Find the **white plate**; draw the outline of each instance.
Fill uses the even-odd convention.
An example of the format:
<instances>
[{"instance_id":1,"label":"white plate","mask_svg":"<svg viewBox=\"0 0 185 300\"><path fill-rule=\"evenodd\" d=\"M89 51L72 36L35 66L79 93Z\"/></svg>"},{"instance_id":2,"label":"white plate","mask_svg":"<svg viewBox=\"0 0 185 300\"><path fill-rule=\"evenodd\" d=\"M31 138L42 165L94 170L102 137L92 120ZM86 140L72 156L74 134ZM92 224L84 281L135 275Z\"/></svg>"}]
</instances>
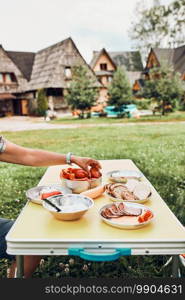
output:
<instances>
[{"instance_id":1,"label":"white plate","mask_svg":"<svg viewBox=\"0 0 185 300\"><path fill-rule=\"evenodd\" d=\"M124 229L137 229L141 228L152 222L154 218L155 217L153 211L148 207L144 205L136 203L133 203L121 201L124 205L131 207L135 207L140 208L143 210L148 210L152 212L153 216L152 218L147 221L146 221L142 223L130 224L126 224L115 222L111 220L104 218L101 214L102 210L111 206L113 204L108 204L103 206L100 210L99 213L102 220L109 225L110 225L117 228Z\"/></svg>"},{"instance_id":2,"label":"white plate","mask_svg":"<svg viewBox=\"0 0 185 300\"><path fill-rule=\"evenodd\" d=\"M42 190L42 189L50 187L62 192L64 194L70 194L72 193L71 189L70 189L66 187L64 187L60 185L54 184L50 184L52 185L41 186L37 186L30 189L26 191L26 195L27 199L37 204L42 204L42 201L40 197L40 193Z\"/></svg>"},{"instance_id":3,"label":"white plate","mask_svg":"<svg viewBox=\"0 0 185 300\"><path fill-rule=\"evenodd\" d=\"M123 183L127 181L127 179L133 179L142 180L140 179L144 176L143 175L141 172L130 170L115 170L111 171L106 174L109 180L115 182L121 182Z\"/></svg>"}]
</instances>

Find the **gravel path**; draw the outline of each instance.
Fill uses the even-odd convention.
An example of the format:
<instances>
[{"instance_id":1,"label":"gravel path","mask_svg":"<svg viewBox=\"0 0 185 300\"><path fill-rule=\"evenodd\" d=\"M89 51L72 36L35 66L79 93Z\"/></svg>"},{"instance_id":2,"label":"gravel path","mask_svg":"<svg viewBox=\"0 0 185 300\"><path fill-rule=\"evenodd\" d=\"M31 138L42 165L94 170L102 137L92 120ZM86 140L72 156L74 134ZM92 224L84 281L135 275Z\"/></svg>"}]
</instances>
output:
<instances>
[{"instance_id":1,"label":"gravel path","mask_svg":"<svg viewBox=\"0 0 185 300\"><path fill-rule=\"evenodd\" d=\"M44 119L42 118L25 117L21 117L17 116L18 117L11 117L1 118L0 121L0 132L9 131L16 131L35 130L56 129L77 128L96 127L96 126L100 127L117 126L128 126L145 125L149 125L174 124L178 123L185 124L185 121L173 122L146 122L120 123L116 123L108 124L104 123L100 124L52 124L48 122L44 121Z\"/></svg>"}]
</instances>

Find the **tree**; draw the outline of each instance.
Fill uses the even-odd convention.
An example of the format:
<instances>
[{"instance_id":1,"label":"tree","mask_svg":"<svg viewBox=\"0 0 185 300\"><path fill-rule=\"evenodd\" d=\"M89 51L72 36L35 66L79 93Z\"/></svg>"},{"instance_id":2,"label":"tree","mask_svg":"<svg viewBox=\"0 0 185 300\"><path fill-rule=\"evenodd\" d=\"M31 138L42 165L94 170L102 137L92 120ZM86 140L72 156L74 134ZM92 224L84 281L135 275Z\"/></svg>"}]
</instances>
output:
<instances>
[{"instance_id":1,"label":"tree","mask_svg":"<svg viewBox=\"0 0 185 300\"><path fill-rule=\"evenodd\" d=\"M40 89L38 92L37 97L37 114L40 116L44 116L46 112L46 111L48 108L48 103L45 91L44 89Z\"/></svg>"},{"instance_id":2,"label":"tree","mask_svg":"<svg viewBox=\"0 0 185 300\"><path fill-rule=\"evenodd\" d=\"M184 44L185 34L184 25L185 27L185 0L176 0L166 6L160 4L159 0L157 4L147 9L143 0L137 4L136 11L137 19L136 17L132 23L129 34L131 38L136 42L136 46L141 52L145 57L151 47L163 47L161 48L169 47L173 48Z\"/></svg>"},{"instance_id":3,"label":"tree","mask_svg":"<svg viewBox=\"0 0 185 300\"><path fill-rule=\"evenodd\" d=\"M80 118L84 118L84 115L85 111L88 111L87 117L88 115L90 118L90 110L91 108L95 103L97 96L97 89L95 86L95 81L88 75L87 68L84 66L80 66L80 65L72 68L72 80L70 86L70 87L67 92L66 99L68 103L74 111L75 110L79 110L82 112L79 116Z\"/></svg>"},{"instance_id":4,"label":"tree","mask_svg":"<svg viewBox=\"0 0 185 300\"><path fill-rule=\"evenodd\" d=\"M119 68L118 67L114 74L113 79L108 89L108 93L109 97L108 104L111 105L115 106L115 108L117 111L121 111L123 109L121 109L124 104L128 104L131 103L132 95L132 91L126 73L123 69Z\"/></svg>"},{"instance_id":5,"label":"tree","mask_svg":"<svg viewBox=\"0 0 185 300\"><path fill-rule=\"evenodd\" d=\"M172 110L175 109L177 104L180 104L180 102L184 92L183 85L182 81L179 74L173 71L173 69L174 68L163 65L160 67L154 68L150 70L149 75L150 79L145 81L145 84L142 92L142 96L148 98L149 98L154 101L157 102L159 110L160 110L162 115L164 115L167 109L171 107Z\"/></svg>"}]
</instances>

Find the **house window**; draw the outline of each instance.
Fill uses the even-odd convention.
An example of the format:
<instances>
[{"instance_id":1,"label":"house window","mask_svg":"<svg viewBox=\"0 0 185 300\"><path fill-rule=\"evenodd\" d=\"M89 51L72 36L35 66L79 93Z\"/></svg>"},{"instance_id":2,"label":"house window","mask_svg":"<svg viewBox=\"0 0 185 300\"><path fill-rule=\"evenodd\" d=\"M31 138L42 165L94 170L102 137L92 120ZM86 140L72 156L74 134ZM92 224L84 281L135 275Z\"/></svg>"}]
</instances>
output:
<instances>
[{"instance_id":1,"label":"house window","mask_svg":"<svg viewBox=\"0 0 185 300\"><path fill-rule=\"evenodd\" d=\"M14 73L0 73L0 83L9 84L14 83L18 82L17 81L16 77Z\"/></svg>"},{"instance_id":2,"label":"house window","mask_svg":"<svg viewBox=\"0 0 185 300\"><path fill-rule=\"evenodd\" d=\"M67 67L69 66L65 67L65 70L64 70L66 78L70 79L72 76L71 67Z\"/></svg>"},{"instance_id":3,"label":"house window","mask_svg":"<svg viewBox=\"0 0 185 300\"><path fill-rule=\"evenodd\" d=\"M5 82L6 84L10 84L12 81L11 82L11 77L10 73L6 73L5 76Z\"/></svg>"},{"instance_id":4,"label":"house window","mask_svg":"<svg viewBox=\"0 0 185 300\"><path fill-rule=\"evenodd\" d=\"M112 76L108 76L108 82L112 82Z\"/></svg>"},{"instance_id":5,"label":"house window","mask_svg":"<svg viewBox=\"0 0 185 300\"><path fill-rule=\"evenodd\" d=\"M3 75L4 74L0 73L0 83L3 83Z\"/></svg>"},{"instance_id":6,"label":"house window","mask_svg":"<svg viewBox=\"0 0 185 300\"><path fill-rule=\"evenodd\" d=\"M16 83L17 81L16 77L14 73L10 73L11 80L14 84L15 81Z\"/></svg>"},{"instance_id":7,"label":"house window","mask_svg":"<svg viewBox=\"0 0 185 300\"><path fill-rule=\"evenodd\" d=\"M107 70L107 64L105 63L101 63L100 66L100 70Z\"/></svg>"}]
</instances>

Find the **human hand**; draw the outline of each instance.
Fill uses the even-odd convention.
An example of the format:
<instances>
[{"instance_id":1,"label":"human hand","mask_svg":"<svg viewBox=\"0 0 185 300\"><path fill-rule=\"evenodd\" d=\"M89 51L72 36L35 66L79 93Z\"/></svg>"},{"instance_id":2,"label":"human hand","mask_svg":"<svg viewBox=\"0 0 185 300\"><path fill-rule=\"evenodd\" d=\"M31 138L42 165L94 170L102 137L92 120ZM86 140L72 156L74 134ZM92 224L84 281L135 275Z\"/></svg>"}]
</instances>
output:
<instances>
[{"instance_id":1,"label":"human hand","mask_svg":"<svg viewBox=\"0 0 185 300\"><path fill-rule=\"evenodd\" d=\"M76 164L83 169L88 172L89 175L89 167L93 167L97 169L101 169L102 168L100 162L96 160L91 158L85 157L81 157L72 155L71 158L71 162Z\"/></svg>"}]
</instances>

